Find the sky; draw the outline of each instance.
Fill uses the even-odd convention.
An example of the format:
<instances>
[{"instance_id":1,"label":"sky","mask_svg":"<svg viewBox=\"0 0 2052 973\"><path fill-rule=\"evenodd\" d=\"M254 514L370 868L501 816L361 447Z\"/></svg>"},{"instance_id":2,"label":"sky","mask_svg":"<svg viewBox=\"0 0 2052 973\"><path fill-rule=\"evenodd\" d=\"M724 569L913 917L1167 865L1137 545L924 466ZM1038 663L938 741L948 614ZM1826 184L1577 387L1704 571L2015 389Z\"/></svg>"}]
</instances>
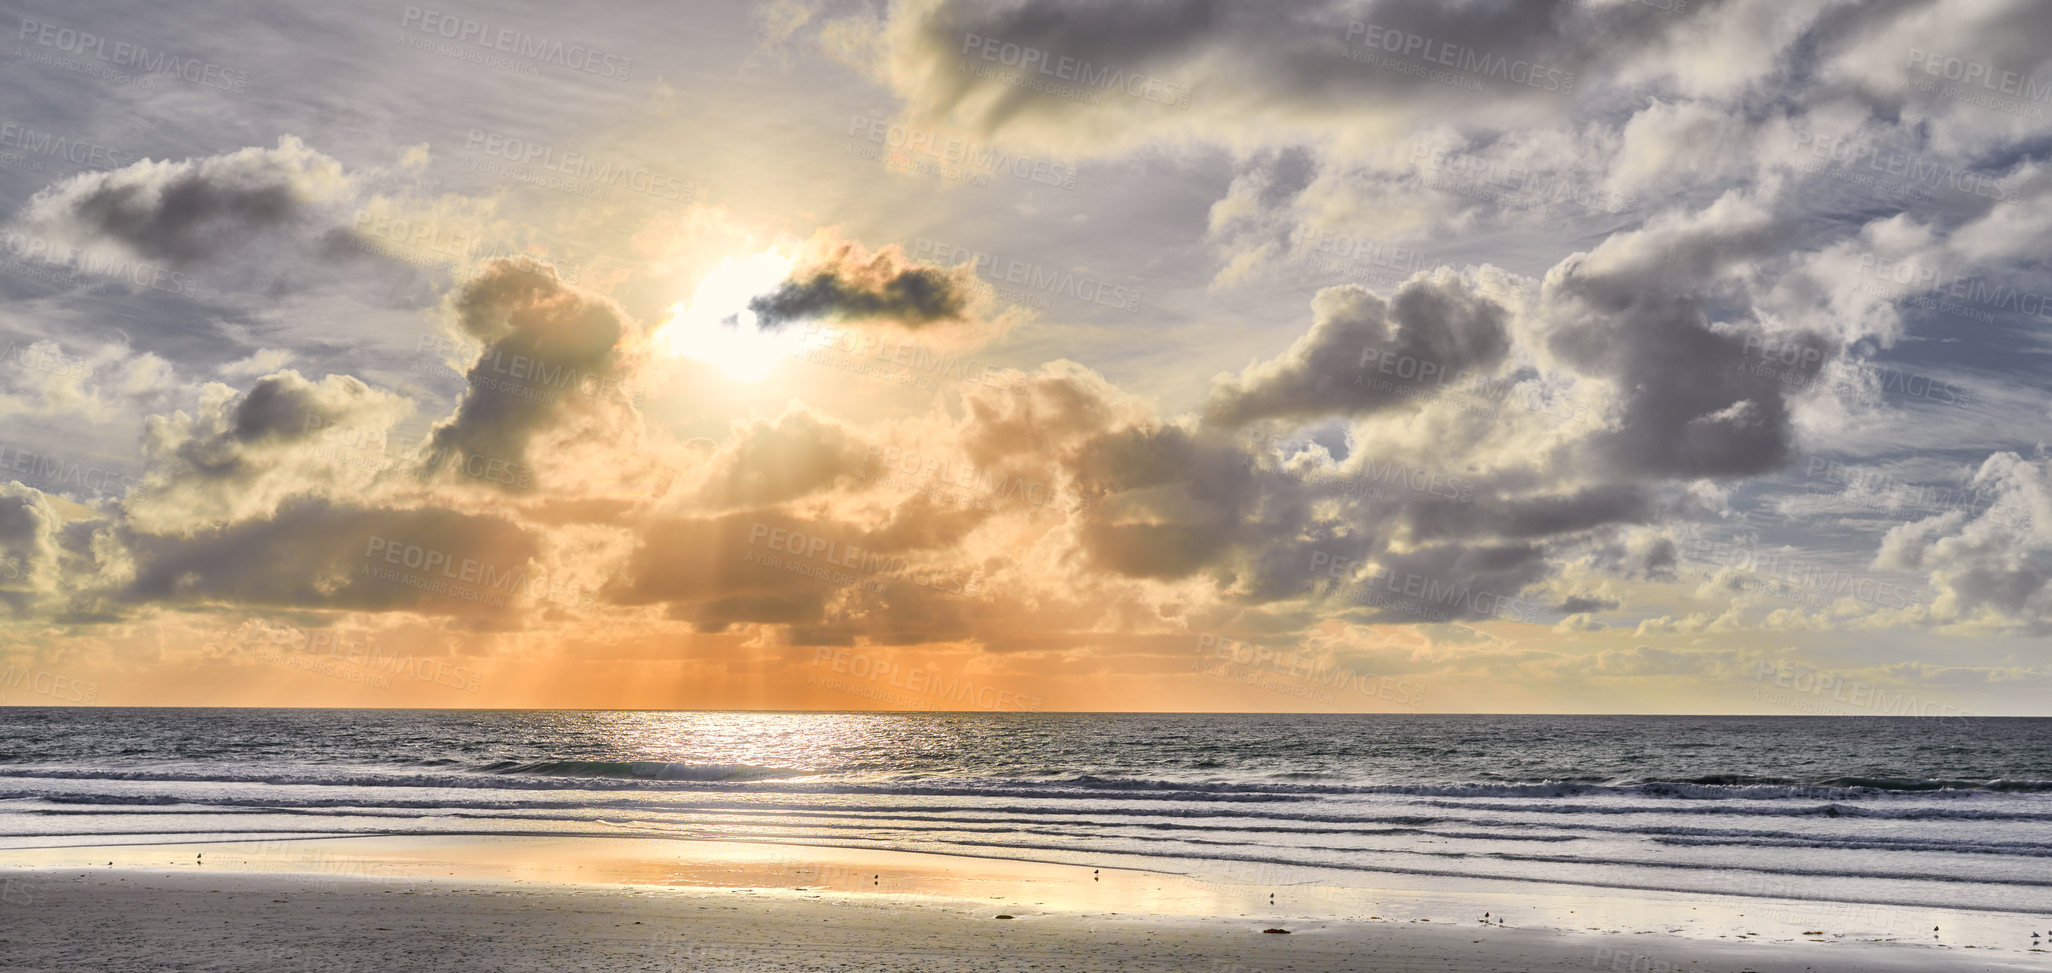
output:
<instances>
[{"instance_id":1,"label":"sky","mask_svg":"<svg viewBox=\"0 0 2052 973\"><path fill-rule=\"evenodd\" d=\"M599 11L499 0L462 4L17 4L0 55L0 704L92 705L2044 715L2052 698L2052 302L2052 9L2037 0L1446 0L616 4Z\"/></svg>"}]
</instances>

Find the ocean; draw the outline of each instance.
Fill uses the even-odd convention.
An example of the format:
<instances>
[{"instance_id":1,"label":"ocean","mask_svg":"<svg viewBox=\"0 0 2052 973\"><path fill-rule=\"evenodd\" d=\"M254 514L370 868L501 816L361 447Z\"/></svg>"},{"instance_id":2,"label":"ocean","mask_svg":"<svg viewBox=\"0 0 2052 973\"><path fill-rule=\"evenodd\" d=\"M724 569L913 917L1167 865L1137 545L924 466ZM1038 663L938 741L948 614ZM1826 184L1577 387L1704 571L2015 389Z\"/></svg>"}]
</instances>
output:
<instances>
[{"instance_id":1,"label":"ocean","mask_svg":"<svg viewBox=\"0 0 2052 973\"><path fill-rule=\"evenodd\" d=\"M0 847L21 849L164 840L273 839L335 835L580 835L680 837L900 850L1175 872L1224 883L1369 887L1391 880L1454 879L2052 914L2052 719L1618 716L936 714L16 708L0 708Z\"/></svg>"}]
</instances>

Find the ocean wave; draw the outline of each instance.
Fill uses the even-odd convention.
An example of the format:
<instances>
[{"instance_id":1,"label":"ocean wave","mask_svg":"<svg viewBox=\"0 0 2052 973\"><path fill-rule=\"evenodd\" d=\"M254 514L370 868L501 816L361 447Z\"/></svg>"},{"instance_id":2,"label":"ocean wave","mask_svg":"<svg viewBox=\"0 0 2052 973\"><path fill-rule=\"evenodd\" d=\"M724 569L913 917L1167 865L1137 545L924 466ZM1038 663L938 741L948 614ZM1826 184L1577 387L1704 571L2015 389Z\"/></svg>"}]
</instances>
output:
<instances>
[{"instance_id":1,"label":"ocean wave","mask_svg":"<svg viewBox=\"0 0 2052 973\"><path fill-rule=\"evenodd\" d=\"M1470 812L1489 811L1523 815L1632 815L1657 814L1718 815L1757 817L1784 817L1865 818L1899 820L1989 820L2039 821L2052 820L2052 807L2040 804L2030 805L2038 810L2019 810L2009 806L1999 807L1918 805L1900 806L1835 803L1795 803L1721 804L1698 802L1684 806L1643 804L1525 804L1442 801L1420 801L1425 806Z\"/></svg>"},{"instance_id":2,"label":"ocean wave","mask_svg":"<svg viewBox=\"0 0 2052 973\"><path fill-rule=\"evenodd\" d=\"M250 769L219 765L173 768L0 765L0 779L267 784L285 786L551 790L632 790L772 794L821 794L1212 803L1314 802L1329 798L1360 797L1416 798L1421 805L1567 813L1636 813L1684 802L1693 810L1722 803L1766 804L1814 802L1811 808L1785 813L1858 815L1855 804L1885 805L1893 799L1965 800L2052 792L2052 781L2029 779L1972 780L1841 776L1810 783L1737 775L1714 775L1686 780L1493 782L1457 782L1433 784L1355 784L1217 780L1201 781L1076 775L1044 779L919 776L908 779L847 779L808 769L742 764L698 764L681 762L552 759L459 765L442 759L417 764ZM1546 805L1540 802L1579 799L1617 803Z\"/></svg>"},{"instance_id":3,"label":"ocean wave","mask_svg":"<svg viewBox=\"0 0 2052 973\"><path fill-rule=\"evenodd\" d=\"M1246 792L1331 795L1402 795L1428 797L1503 797L1548 798L1597 796L1646 797L1691 800L1856 800L1899 794L1968 796L1983 793L2052 793L2052 780L1970 780L1839 776L1811 783L1743 775L1712 775L1680 780L1650 779L1621 782L1550 781L1526 782L1461 782L1406 784L1309 784L1270 782L1189 782L1082 775L1058 782L1065 786L1095 790L1128 791L1174 790L1217 793Z\"/></svg>"},{"instance_id":4,"label":"ocean wave","mask_svg":"<svg viewBox=\"0 0 2052 973\"><path fill-rule=\"evenodd\" d=\"M480 769L483 773L511 776L528 776L638 780L722 782L729 781L757 781L815 776L814 771L740 764L694 764L660 761L545 760L528 762L504 761L486 765Z\"/></svg>"}]
</instances>

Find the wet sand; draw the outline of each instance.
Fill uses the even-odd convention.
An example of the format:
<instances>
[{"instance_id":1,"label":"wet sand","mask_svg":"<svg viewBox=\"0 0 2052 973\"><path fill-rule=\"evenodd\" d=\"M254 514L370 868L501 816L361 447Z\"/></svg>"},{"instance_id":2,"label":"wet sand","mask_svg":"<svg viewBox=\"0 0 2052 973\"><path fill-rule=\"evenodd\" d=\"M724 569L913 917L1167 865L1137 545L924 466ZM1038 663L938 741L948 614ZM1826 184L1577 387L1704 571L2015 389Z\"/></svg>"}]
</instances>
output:
<instances>
[{"instance_id":1,"label":"wet sand","mask_svg":"<svg viewBox=\"0 0 2052 973\"><path fill-rule=\"evenodd\" d=\"M1292 889L1271 909L1257 886L1217 886L1182 876L879 851L710 842L665 842L662 854L649 854L647 842L557 838L457 840L447 838L180 844L0 852L0 953L8 970L397 971L978 970L1385 971L1871 971L2043 969L2052 956L2015 949L1826 936L1737 936L1715 939L1639 931L1577 930L1485 920L1459 899L1394 899L1386 914L1354 915L1287 904Z\"/></svg>"}]
</instances>

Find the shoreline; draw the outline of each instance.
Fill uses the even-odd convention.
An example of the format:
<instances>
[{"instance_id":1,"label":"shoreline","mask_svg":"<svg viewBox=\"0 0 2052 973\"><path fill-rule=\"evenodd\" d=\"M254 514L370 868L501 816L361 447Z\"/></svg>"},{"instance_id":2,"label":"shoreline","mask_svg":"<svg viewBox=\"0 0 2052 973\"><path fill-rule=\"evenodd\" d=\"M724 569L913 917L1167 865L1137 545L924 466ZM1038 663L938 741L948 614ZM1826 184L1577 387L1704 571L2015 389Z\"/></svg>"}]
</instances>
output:
<instances>
[{"instance_id":1,"label":"shoreline","mask_svg":"<svg viewBox=\"0 0 2052 973\"><path fill-rule=\"evenodd\" d=\"M2043 968L2031 958L1894 945L1743 941L1709 942L1615 932L1572 932L1393 919L1303 921L1048 910L1026 903L808 891L416 878L400 886L350 876L311 882L305 875L105 867L33 869L28 896L0 906L8 922L0 937L13 969L149 971L171 966L207 970L448 973L472 971L923 970L1158 970L1254 973L1265 970L1514 971L1855 971L2005 970ZM32 870L8 868L10 880Z\"/></svg>"},{"instance_id":2,"label":"shoreline","mask_svg":"<svg viewBox=\"0 0 2052 973\"><path fill-rule=\"evenodd\" d=\"M1219 963L1175 968L1258 971L1285 954L1303 970L1372 950L1375 956L1439 950L1440 969L1715 969L1696 960L1730 958L1732 970L1813 969L1827 956L1830 969L1908 970L2044 968L2019 931L2048 924L2042 919L1788 899L1601 893L1562 886L1518 892L1479 886L1430 890L1262 884L1258 870L1227 883L1167 872L758 841L590 837L344 836L236 841L224 835L209 840L0 850L0 915L36 915L39 921L6 925L36 929L59 917L162 911L154 933L172 955L195 948L175 919L180 914L216 916L215 927L248 920L223 905L260 890L315 895L372 918L384 916L378 901L427 895L456 928L540 896L561 910L588 901L636 911L649 901L752 903L745 912L799 955L831 947L814 939L808 904L888 912L940 939L983 936L966 925L1003 913L1046 925L1070 959L1094 956L1103 923L1147 927L1150 936L1197 950L1177 960ZM1262 936L1213 955L1204 944L1241 928L1288 928L1293 936ZM1342 953L1296 955L1307 934ZM385 948L373 935L339 947L369 955ZM133 901L137 888L158 889L170 897ZM912 955L935 956L928 948L900 943ZM0 938L34 945L16 932ZM63 951L58 941L34 947Z\"/></svg>"}]
</instances>

